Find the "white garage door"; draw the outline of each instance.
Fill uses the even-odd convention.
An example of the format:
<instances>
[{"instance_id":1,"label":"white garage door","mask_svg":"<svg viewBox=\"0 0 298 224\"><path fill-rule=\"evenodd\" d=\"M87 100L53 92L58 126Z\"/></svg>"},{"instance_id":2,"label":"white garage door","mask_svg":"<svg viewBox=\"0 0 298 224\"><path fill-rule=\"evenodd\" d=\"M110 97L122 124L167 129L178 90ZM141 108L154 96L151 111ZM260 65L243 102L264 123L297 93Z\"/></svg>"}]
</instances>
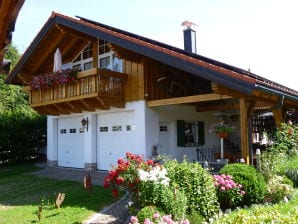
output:
<instances>
[{"instance_id":1,"label":"white garage door","mask_svg":"<svg viewBox=\"0 0 298 224\"><path fill-rule=\"evenodd\" d=\"M81 121L82 117L71 117L69 118L59 118L58 121L58 166L78 168L84 168L84 133L80 132L81 125Z\"/></svg>"},{"instance_id":2,"label":"white garage door","mask_svg":"<svg viewBox=\"0 0 298 224\"><path fill-rule=\"evenodd\" d=\"M128 152L134 152L135 150L134 123L134 111L125 111L123 112L117 112L111 113L99 114L97 118L97 169L102 170L107 170L111 169L112 164L116 165L119 158L124 158L127 151Z\"/></svg>"}]
</instances>

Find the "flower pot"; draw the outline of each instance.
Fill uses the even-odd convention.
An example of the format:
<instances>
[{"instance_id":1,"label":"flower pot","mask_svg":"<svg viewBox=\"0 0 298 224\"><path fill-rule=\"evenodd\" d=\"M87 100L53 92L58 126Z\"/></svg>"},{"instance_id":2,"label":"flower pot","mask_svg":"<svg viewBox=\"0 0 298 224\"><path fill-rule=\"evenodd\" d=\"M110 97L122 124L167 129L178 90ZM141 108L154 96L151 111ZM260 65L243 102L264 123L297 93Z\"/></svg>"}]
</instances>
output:
<instances>
[{"instance_id":1,"label":"flower pot","mask_svg":"<svg viewBox=\"0 0 298 224\"><path fill-rule=\"evenodd\" d=\"M220 138L227 138L229 134L228 132L223 132L221 133L217 133Z\"/></svg>"}]
</instances>

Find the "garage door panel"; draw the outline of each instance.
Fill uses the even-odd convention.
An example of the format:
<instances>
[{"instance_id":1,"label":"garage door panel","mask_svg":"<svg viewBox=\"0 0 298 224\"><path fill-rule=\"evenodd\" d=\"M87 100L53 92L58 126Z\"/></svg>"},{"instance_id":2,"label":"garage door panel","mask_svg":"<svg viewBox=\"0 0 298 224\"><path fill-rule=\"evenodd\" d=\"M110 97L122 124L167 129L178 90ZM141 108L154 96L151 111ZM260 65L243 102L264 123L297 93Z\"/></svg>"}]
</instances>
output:
<instances>
[{"instance_id":1,"label":"garage door panel","mask_svg":"<svg viewBox=\"0 0 298 224\"><path fill-rule=\"evenodd\" d=\"M116 164L118 159L122 157L124 159L126 152L131 151L135 151L135 141L133 128L134 122L134 111L125 111L123 112L112 113L104 114L99 114L97 121L98 121L97 125L98 129L97 136L97 168L103 170L107 170L111 168L111 164Z\"/></svg>"},{"instance_id":2,"label":"garage door panel","mask_svg":"<svg viewBox=\"0 0 298 224\"><path fill-rule=\"evenodd\" d=\"M58 166L70 167L79 168L84 168L84 136L81 131L81 126L80 122L82 117L72 117L70 118L59 118L58 121Z\"/></svg>"}]
</instances>

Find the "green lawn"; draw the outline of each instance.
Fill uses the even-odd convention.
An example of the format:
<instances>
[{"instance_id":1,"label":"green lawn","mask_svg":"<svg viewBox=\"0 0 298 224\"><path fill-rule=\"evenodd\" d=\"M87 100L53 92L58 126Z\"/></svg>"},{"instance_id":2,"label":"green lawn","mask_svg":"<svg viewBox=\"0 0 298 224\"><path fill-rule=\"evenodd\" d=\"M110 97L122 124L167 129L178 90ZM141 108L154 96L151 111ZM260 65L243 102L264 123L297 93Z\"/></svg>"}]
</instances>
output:
<instances>
[{"instance_id":1,"label":"green lawn","mask_svg":"<svg viewBox=\"0 0 298 224\"><path fill-rule=\"evenodd\" d=\"M68 223L80 223L91 215L114 201L110 190L97 186L93 186L93 193L91 194L85 191L81 183L69 181L61 181L33 176L25 173L39 169L32 164L25 164L6 167L0 167L0 224L5 223L52 223ZM65 199L60 211L54 206L55 196L58 192L65 193ZM42 199L43 199L43 207L41 221L39 222L37 211Z\"/></svg>"}]
</instances>

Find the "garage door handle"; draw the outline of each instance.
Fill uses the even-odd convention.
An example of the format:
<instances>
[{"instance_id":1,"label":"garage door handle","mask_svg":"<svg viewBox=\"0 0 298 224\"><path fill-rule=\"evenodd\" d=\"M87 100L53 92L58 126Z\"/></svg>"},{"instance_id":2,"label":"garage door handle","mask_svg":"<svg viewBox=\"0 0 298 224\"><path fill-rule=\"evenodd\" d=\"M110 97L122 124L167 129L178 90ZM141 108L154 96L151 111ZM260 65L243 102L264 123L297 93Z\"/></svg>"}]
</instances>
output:
<instances>
[{"instance_id":1,"label":"garage door handle","mask_svg":"<svg viewBox=\"0 0 298 224\"><path fill-rule=\"evenodd\" d=\"M111 151L109 154L110 155L112 155Z\"/></svg>"},{"instance_id":2,"label":"garage door handle","mask_svg":"<svg viewBox=\"0 0 298 224\"><path fill-rule=\"evenodd\" d=\"M66 153L68 154L69 152L67 149Z\"/></svg>"}]
</instances>

